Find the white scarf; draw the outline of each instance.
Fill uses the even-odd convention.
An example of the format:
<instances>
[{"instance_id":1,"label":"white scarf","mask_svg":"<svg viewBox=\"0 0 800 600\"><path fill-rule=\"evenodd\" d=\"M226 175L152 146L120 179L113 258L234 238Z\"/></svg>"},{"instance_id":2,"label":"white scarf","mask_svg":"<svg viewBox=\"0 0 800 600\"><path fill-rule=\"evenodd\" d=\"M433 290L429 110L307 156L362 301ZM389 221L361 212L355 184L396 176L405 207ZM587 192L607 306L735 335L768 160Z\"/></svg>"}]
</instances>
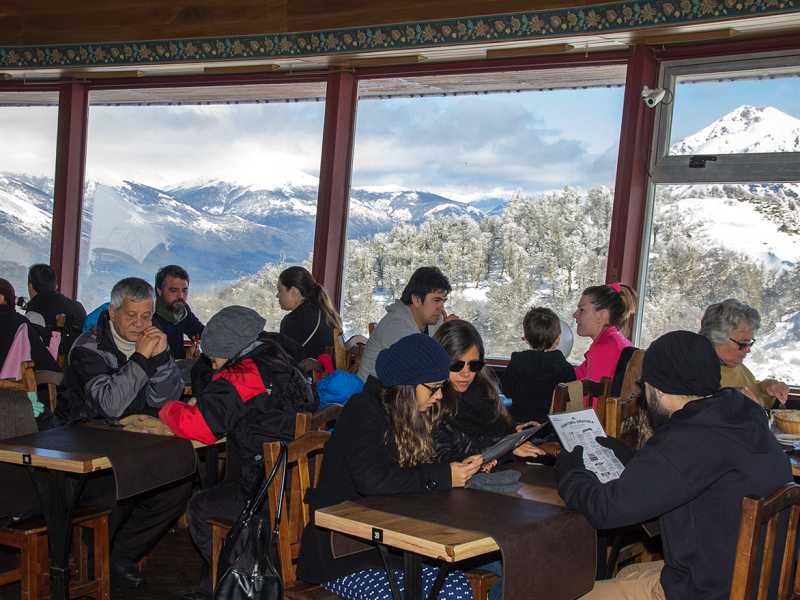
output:
<instances>
[{"instance_id":1,"label":"white scarf","mask_svg":"<svg viewBox=\"0 0 800 600\"><path fill-rule=\"evenodd\" d=\"M125 339L120 336L115 329L112 321L109 321L109 323L113 339L117 349L129 359L136 350L136 342L132 342Z\"/></svg>"}]
</instances>

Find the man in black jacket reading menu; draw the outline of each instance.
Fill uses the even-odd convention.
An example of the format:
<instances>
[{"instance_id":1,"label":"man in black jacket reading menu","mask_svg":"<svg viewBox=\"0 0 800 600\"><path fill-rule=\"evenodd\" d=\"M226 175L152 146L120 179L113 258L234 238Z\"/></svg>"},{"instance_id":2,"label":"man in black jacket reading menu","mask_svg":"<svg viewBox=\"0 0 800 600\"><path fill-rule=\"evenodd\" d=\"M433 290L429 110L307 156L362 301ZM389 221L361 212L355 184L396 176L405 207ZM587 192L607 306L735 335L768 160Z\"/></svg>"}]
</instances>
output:
<instances>
[{"instance_id":1,"label":"man in black jacket reading menu","mask_svg":"<svg viewBox=\"0 0 800 600\"><path fill-rule=\"evenodd\" d=\"M657 339L646 352L643 367L647 412L656 433L643 448L635 452L616 439L599 437L598 442L612 449L626 467L619 479L603 484L583 466L583 449L579 445L570 453L561 453L557 462L560 494L569 507L582 512L597 529L611 529L660 518L665 560L628 566L613 579L598 582L585 599L727 599L729 595L743 496L767 496L792 480L790 464L768 427L767 415L759 405L733 388L720 389L720 366L711 344L697 334L676 330Z\"/></svg>"}]
</instances>

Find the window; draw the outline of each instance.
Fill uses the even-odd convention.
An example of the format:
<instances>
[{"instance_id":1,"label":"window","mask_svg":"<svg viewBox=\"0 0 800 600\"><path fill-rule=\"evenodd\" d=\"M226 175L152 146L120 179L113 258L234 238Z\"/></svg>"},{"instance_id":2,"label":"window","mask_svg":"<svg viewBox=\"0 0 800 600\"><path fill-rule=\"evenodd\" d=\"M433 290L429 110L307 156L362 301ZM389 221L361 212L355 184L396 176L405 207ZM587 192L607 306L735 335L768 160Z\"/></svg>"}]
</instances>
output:
<instances>
[{"instance_id":1,"label":"window","mask_svg":"<svg viewBox=\"0 0 800 600\"><path fill-rule=\"evenodd\" d=\"M644 292L638 345L645 347L662 333L677 329L699 330L701 315L709 304L733 297L760 310L763 322L746 363L758 379L772 377L789 382L800 382L800 352L796 351L800 337L800 192L800 78L800 56L771 56L697 64L683 62L665 66L661 81L674 97L674 103L660 109L650 223L645 277L641 277ZM698 154L708 157L704 166L690 165L690 157Z\"/></svg>"},{"instance_id":2,"label":"window","mask_svg":"<svg viewBox=\"0 0 800 600\"><path fill-rule=\"evenodd\" d=\"M18 297L27 297L27 270L33 263L50 263L50 253L53 207L53 182L55 162L58 112L58 92L2 92L0 96L0 204L0 245L2 252L0 259L0 274L11 282Z\"/></svg>"},{"instance_id":3,"label":"window","mask_svg":"<svg viewBox=\"0 0 800 600\"><path fill-rule=\"evenodd\" d=\"M275 298L277 274L288 264L310 264L314 236L324 105L325 83L317 83L300 89L284 85L274 85L91 92L87 152L87 173L81 253L80 298L89 310L106 300L113 283L126 276L139 276L152 283L157 269L168 264L182 265L191 277L189 305L203 322L225 305L242 304L258 310L275 330L282 314ZM307 99L303 102L286 102L290 99Z\"/></svg>"},{"instance_id":4,"label":"window","mask_svg":"<svg viewBox=\"0 0 800 600\"><path fill-rule=\"evenodd\" d=\"M385 306L398 298L411 273L422 265L437 265L447 275L453 288L446 309L474 323L482 333L489 356L505 356L526 346L521 339L523 314L533 305L550 306L569 324L582 288L604 281L623 93L624 65L597 69L586 68L392 80L373 80L360 82L344 280L342 313L347 334L366 333L368 323L381 320ZM570 358L579 362L590 340L578 339ZM588 89L546 89L580 85L596 86Z\"/></svg>"}]
</instances>

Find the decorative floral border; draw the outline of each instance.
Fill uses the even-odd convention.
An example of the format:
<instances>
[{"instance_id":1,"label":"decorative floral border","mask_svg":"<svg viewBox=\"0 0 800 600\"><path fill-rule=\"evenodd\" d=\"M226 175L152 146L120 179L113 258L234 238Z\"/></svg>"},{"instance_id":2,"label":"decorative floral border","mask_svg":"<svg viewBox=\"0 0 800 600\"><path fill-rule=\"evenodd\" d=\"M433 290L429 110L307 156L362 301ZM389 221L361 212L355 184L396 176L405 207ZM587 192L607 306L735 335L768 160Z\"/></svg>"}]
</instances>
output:
<instances>
[{"instance_id":1,"label":"decorative floral border","mask_svg":"<svg viewBox=\"0 0 800 600\"><path fill-rule=\"evenodd\" d=\"M663 25L675 25L741 17L777 14L800 11L800 0L634 0L569 9L535 11L471 18L430 21L397 25L297 33L137 42L16 47L12 46L0 47L0 68L21 69L78 66L158 64L167 63L295 57L396 49L418 49L443 45L496 41L533 40L573 34L589 34Z\"/></svg>"}]
</instances>

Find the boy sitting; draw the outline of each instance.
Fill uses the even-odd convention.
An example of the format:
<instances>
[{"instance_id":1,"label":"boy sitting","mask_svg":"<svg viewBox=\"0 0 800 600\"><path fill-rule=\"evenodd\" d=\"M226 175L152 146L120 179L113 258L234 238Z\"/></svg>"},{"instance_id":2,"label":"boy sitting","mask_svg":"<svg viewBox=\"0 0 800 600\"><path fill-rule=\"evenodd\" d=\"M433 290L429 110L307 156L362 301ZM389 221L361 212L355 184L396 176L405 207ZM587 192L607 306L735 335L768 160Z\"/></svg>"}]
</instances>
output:
<instances>
[{"instance_id":1,"label":"boy sitting","mask_svg":"<svg viewBox=\"0 0 800 600\"><path fill-rule=\"evenodd\" d=\"M542 307L534 307L528 311L523 320L524 338L532 349L512 353L510 362L501 379L503 393L513 400L510 410L511 415L517 423L524 423L529 421L544 422L550 410L554 390L557 384L576 380L574 368L568 363L561 351L556 349L560 340L561 330L559 318L552 310Z\"/></svg>"}]
</instances>

